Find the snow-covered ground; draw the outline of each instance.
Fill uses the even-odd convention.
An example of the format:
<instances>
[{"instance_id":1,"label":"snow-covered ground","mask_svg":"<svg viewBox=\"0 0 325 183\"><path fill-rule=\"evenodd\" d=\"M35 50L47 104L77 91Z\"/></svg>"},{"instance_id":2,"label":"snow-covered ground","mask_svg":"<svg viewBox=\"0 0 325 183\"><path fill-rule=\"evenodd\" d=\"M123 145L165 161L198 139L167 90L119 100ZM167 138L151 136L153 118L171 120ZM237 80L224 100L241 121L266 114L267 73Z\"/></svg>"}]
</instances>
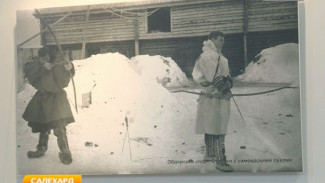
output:
<instances>
[{"instance_id":1,"label":"snow-covered ground","mask_svg":"<svg viewBox=\"0 0 325 183\"><path fill-rule=\"evenodd\" d=\"M73 154L73 164L63 166L58 157L59 150L57 146L55 136L51 135L49 142L49 148L44 157L31 160L26 157L27 151L34 149L38 141L38 134L32 134L26 122L20 117L35 91L28 83L23 91L18 94L17 105L17 150L18 174L88 174L103 175L118 174L215 173L214 163L202 163L205 150L203 136L194 133L198 96L186 93L172 93L165 87L172 86L184 87L188 90L199 91L192 83L182 76L184 74L171 59L158 56L138 56L130 60L116 52L93 56L85 60L75 61L76 74L74 78L76 83L79 113L74 115L77 121L67 127L68 131L69 146ZM226 140L227 157L236 171L300 171L302 167L299 89L285 89L279 91L263 95L240 97L235 98L247 124L243 123L233 101L231 105L231 117ZM247 93L275 89L274 85L264 84L249 86L241 83L233 88L233 93ZM273 52L264 50L261 54L261 58L265 58L267 63L275 57L283 58L288 51L271 56ZM87 107L82 105L82 95L91 91L92 97L92 103ZM246 77L252 72L260 75L272 73L251 71L246 69ZM73 99L72 85L67 90L69 98ZM298 72L292 72L292 77L282 76L286 78L298 77ZM278 83L291 83L295 80L282 80ZM292 49L292 45L285 45L281 49ZM273 62L287 66L288 62ZM168 77L170 82L160 82ZM288 159L278 163L277 159ZM289 62L298 64L295 59ZM268 159L272 162L259 162ZM289 64L295 68L295 64ZM264 83L262 78L259 82ZM125 122L129 124L128 129Z\"/></svg>"}]
</instances>

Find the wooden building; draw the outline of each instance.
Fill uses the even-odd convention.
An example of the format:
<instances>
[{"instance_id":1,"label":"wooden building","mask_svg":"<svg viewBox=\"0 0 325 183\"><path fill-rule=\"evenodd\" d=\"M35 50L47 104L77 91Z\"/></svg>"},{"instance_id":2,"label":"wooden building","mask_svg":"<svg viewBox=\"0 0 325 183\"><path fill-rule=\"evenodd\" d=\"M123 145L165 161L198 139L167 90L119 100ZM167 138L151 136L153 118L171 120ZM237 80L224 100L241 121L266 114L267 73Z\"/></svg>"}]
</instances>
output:
<instances>
[{"instance_id":1,"label":"wooden building","mask_svg":"<svg viewBox=\"0 0 325 183\"><path fill-rule=\"evenodd\" d=\"M203 41L206 40L210 31L221 30L226 34L223 53L228 59L233 75L237 74L263 49L284 43L293 42L298 42L298 23L297 2L284 2L253 0L150 0L146 1L98 5L40 9L41 17L49 24L55 23L51 27L71 60L85 58L97 53L118 52L125 55L129 58L139 54L160 55L173 58L189 76L192 71L196 58L200 55ZM42 35L42 44L55 47L55 41L49 33L45 31ZM41 24L41 30L45 26Z\"/></svg>"}]
</instances>

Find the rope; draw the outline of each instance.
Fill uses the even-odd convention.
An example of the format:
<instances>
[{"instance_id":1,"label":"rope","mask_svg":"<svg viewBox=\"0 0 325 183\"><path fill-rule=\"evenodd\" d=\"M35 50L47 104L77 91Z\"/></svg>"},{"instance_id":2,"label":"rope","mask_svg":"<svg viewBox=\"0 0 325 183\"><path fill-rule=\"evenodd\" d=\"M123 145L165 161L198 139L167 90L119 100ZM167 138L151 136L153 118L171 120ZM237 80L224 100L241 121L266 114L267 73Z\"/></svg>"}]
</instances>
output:
<instances>
[{"instance_id":1,"label":"rope","mask_svg":"<svg viewBox=\"0 0 325 183\"><path fill-rule=\"evenodd\" d=\"M141 18L141 16L145 17L148 17L152 15L154 13L160 9L161 8L158 8L150 12L146 13L137 13L125 11L116 9L117 8L109 8L113 10L106 9L108 8L102 8L108 12L120 17L120 18L133 19L131 20L136 19L138 18L136 17L135 19L134 16L130 17L126 16L123 15L123 11L125 13L133 14L137 16L140 15ZM118 11L122 12L120 14L113 11Z\"/></svg>"},{"instance_id":2,"label":"rope","mask_svg":"<svg viewBox=\"0 0 325 183\"><path fill-rule=\"evenodd\" d=\"M127 14L144 16L144 17L152 15L153 13L160 9L161 8L156 8L156 9L150 12L139 13L123 10L121 10L117 8L111 7L109 7L110 9L121 12L121 15L125 13Z\"/></svg>"},{"instance_id":3,"label":"rope","mask_svg":"<svg viewBox=\"0 0 325 183\"><path fill-rule=\"evenodd\" d=\"M160 9L161 8L158 8L154 10L148 13L146 13L148 14L144 16L148 16L146 17L150 16L154 13Z\"/></svg>"},{"instance_id":4,"label":"rope","mask_svg":"<svg viewBox=\"0 0 325 183\"><path fill-rule=\"evenodd\" d=\"M121 18L130 19L133 20L137 18L132 18L124 16L114 12L114 11L109 10L105 8L102 8L108 12L120 17Z\"/></svg>"}]
</instances>

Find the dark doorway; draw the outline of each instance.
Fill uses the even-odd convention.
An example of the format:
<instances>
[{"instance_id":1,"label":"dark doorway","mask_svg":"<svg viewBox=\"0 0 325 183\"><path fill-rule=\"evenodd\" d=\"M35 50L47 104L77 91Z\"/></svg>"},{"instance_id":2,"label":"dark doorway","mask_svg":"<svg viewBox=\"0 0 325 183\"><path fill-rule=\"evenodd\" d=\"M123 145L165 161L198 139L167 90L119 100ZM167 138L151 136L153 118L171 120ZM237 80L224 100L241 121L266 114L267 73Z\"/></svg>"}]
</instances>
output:
<instances>
[{"instance_id":1,"label":"dark doorway","mask_svg":"<svg viewBox=\"0 0 325 183\"><path fill-rule=\"evenodd\" d=\"M87 51L87 58L92 56L93 55L99 54L100 52L100 48L88 48Z\"/></svg>"}]
</instances>

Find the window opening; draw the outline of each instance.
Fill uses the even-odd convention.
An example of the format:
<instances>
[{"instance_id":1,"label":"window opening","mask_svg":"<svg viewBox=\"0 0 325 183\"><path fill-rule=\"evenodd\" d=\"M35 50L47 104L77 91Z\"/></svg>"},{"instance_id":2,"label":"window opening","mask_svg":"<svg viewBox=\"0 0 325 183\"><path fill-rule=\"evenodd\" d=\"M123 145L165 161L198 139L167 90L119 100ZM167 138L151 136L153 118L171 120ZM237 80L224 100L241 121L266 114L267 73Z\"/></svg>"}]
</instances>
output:
<instances>
[{"instance_id":1,"label":"window opening","mask_svg":"<svg viewBox=\"0 0 325 183\"><path fill-rule=\"evenodd\" d=\"M148 33L163 32L170 32L171 30L170 12L170 8L161 8L149 16L148 17ZM148 12L154 11L156 9L148 9Z\"/></svg>"}]
</instances>

